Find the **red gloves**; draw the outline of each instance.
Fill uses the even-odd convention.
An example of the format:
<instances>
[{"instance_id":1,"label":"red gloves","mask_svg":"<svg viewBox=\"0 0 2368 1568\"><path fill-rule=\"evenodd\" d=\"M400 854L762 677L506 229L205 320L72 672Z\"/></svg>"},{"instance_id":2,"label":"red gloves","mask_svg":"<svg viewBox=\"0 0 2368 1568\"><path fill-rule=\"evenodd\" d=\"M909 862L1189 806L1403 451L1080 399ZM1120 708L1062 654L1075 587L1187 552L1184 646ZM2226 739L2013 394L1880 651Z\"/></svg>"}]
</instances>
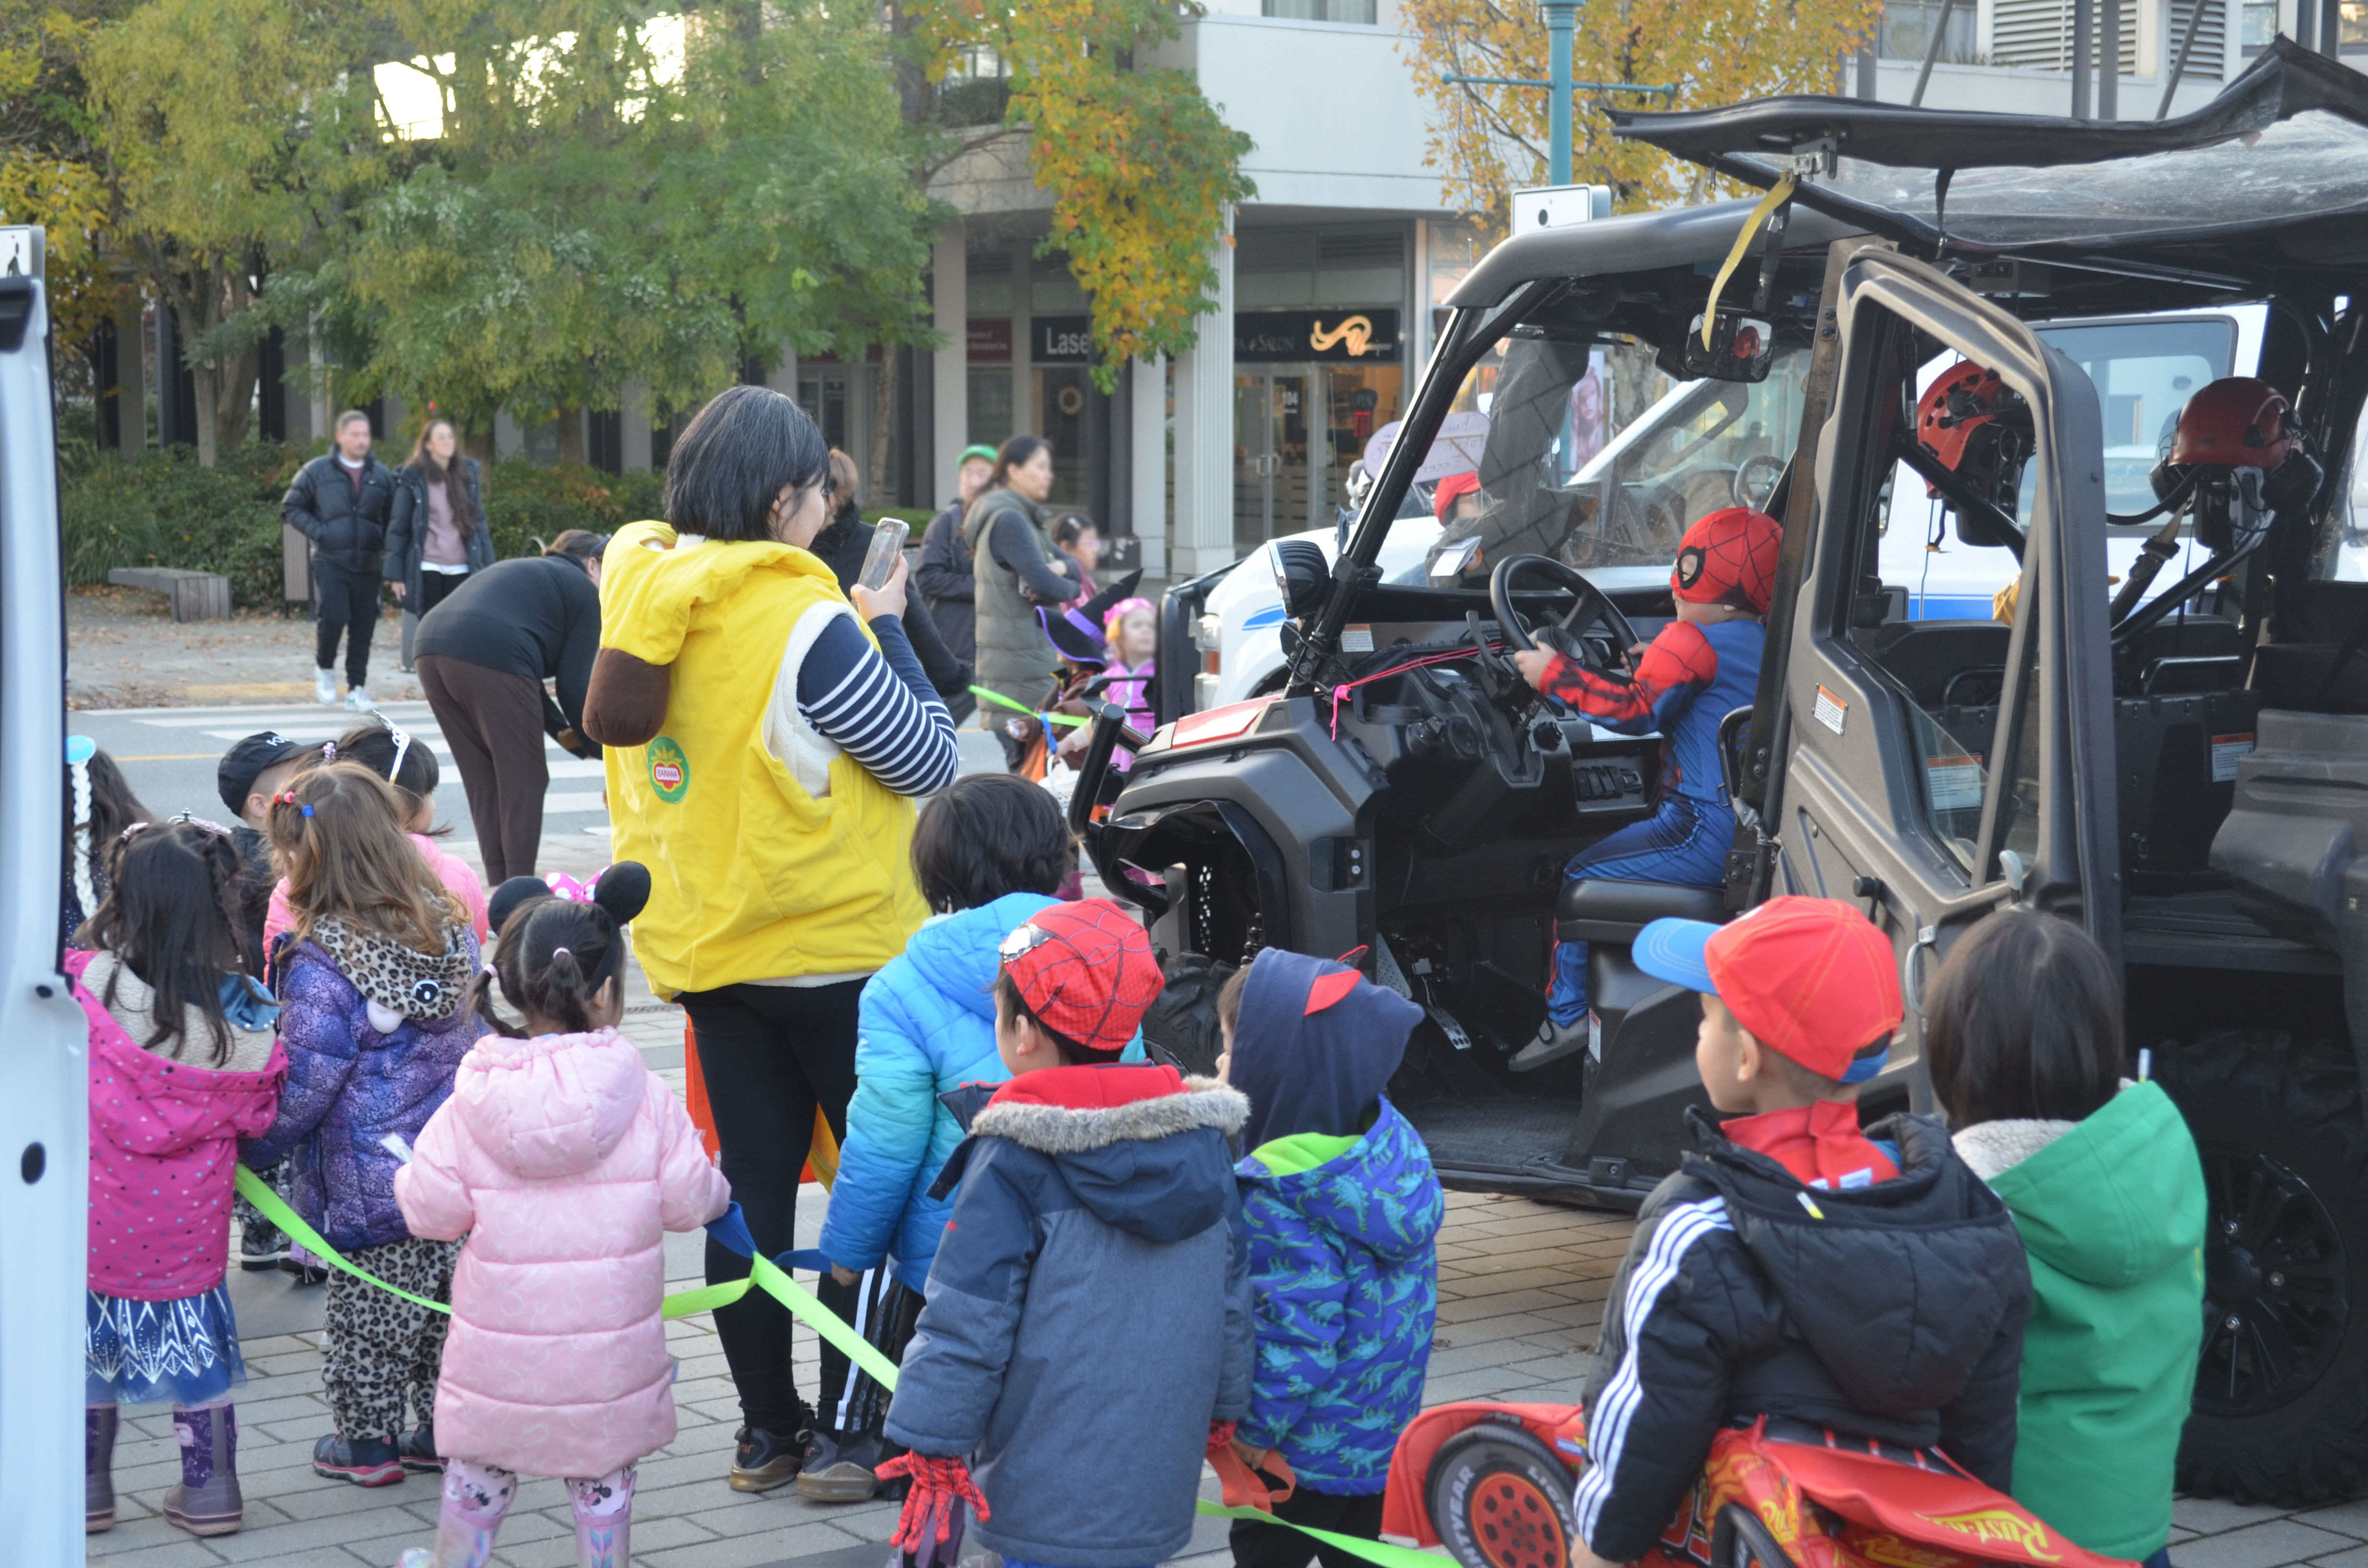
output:
<instances>
[{"instance_id":1,"label":"red gloves","mask_svg":"<svg viewBox=\"0 0 2368 1568\"><path fill-rule=\"evenodd\" d=\"M1270 1514L1273 1504L1289 1498L1295 1490L1296 1479L1287 1461L1274 1450L1251 1450L1235 1441L1235 1423L1211 1421L1205 1457L1221 1482L1223 1504L1230 1507L1248 1506ZM1281 1487L1270 1490L1266 1482L1280 1479Z\"/></svg>"},{"instance_id":2,"label":"red gloves","mask_svg":"<svg viewBox=\"0 0 2368 1568\"><path fill-rule=\"evenodd\" d=\"M963 1507L974 1508L980 1519L991 1518L991 1511L962 1459L906 1453L875 1467L875 1474L882 1478L909 1477L911 1484L890 1544L918 1563L937 1562L951 1565L958 1561L965 1528Z\"/></svg>"}]
</instances>

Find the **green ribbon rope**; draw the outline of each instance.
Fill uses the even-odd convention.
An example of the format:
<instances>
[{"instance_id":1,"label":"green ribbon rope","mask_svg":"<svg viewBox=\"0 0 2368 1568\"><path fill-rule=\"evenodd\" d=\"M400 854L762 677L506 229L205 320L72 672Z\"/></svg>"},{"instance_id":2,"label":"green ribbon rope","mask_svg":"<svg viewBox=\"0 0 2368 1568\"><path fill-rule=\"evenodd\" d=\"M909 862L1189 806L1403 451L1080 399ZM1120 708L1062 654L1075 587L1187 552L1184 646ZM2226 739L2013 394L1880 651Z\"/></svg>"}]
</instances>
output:
<instances>
[{"instance_id":1,"label":"green ribbon rope","mask_svg":"<svg viewBox=\"0 0 2368 1568\"><path fill-rule=\"evenodd\" d=\"M741 1300L753 1287L770 1294L791 1314L851 1358L887 1391L894 1392L898 1369L880 1350L836 1315L768 1257L754 1256L749 1278L674 1292L664 1299L661 1316L670 1320L711 1311ZM451 1307L397 1288L354 1266L333 1248L256 1174L241 1164L235 1170L236 1190L267 1219L321 1261L416 1305L450 1315ZM1230 1507L1201 1498L1195 1503L1199 1515L1283 1525L1381 1568L1440 1568L1448 1561L1433 1553L1294 1524L1248 1506Z\"/></svg>"},{"instance_id":2,"label":"green ribbon rope","mask_svg":"<svg viewBox=\"0 0 2368 1568\"><path fill-rule=\"evenodd\" d=\"M1042 713L998 692L973 684L968 689L981 699L1027 716L1041 719L1048 719L1054 724L1082 726L1091 722L1089 719L1080 716L1053 713Z\"/></svg>"}]
</instances>

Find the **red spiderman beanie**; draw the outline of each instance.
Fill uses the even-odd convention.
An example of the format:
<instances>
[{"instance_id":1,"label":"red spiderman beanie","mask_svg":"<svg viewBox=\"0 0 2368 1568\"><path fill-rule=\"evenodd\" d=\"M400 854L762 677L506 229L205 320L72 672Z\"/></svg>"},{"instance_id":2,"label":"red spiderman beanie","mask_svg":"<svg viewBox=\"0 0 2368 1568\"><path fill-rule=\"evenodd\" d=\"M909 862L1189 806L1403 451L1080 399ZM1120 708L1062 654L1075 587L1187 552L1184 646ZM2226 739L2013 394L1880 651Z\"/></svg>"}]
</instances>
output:
<instances>
[{"instance_id":1,"label":"red spiderman beanie","mask_svg":"<svg viewBox=\"0 0 2368 1568\"><path fill-rule=\"evenodd\" d=\"M1685 532L1670 577L1675 597L1695 603L1724 603L1754 615L1765 615L1771 596L1782 536L1781 524L1764 513L1740 506L1709 512Z\"/></svg>"}]
</instances>

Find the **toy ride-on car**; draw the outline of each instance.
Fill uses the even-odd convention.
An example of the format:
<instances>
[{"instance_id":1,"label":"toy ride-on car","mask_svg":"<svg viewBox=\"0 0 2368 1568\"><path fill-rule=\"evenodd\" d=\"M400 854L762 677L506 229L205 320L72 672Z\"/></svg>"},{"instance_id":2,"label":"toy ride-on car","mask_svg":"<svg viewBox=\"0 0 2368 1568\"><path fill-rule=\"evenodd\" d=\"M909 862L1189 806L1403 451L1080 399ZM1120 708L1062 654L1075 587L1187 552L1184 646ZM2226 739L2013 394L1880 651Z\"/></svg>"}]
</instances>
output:
<instances>
[{"instance_id":1,"label":"toy ride-on car","mask_svg":"<svg viewBox=\"0 0 2368 1568\"><path fill-rule=\"evenodd\" d=\"M1761 1421L1718 1434L1702 1477L1644 1562L1650 1568L1962 1568L1996 1563L2046 1568L2103 1568L2119 1561L2084 1551L2017 1504L1959 1470L1937 1451L1903 1449L1789 1423ZM1573 1497L1586 1469L1584 1415L1577 1407L1473 1402L1425 1410L1401 1435L1393 1457L1383 1531L1425 1547L1442 1543L1463 1568L1565 1568L1577 1533Z\"/></svg>"}]
</instances>

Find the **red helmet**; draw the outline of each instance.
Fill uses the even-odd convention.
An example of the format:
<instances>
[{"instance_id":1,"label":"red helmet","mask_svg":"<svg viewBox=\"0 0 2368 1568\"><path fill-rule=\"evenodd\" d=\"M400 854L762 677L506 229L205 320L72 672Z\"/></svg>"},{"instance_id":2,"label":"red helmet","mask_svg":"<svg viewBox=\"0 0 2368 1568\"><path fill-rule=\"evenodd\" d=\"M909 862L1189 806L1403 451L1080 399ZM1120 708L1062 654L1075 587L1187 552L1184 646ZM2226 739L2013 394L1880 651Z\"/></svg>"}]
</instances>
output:
<instances>
[{"instance_id":1,"label":"red helmet","mask_svg":"<svg viewBox=\"0 0 2368 1568\"><path fill-rule=\"evenodd\" d=\"M2031 415L2022 398L2006 386L1996 372L1971 361L1964 361L1936 378L1918 403L1917 440L1944 466L1970 481L2005 510L2012 511L2023 465L2032 449Z\"/></svg>"},{"instance_id":2,"label":"red helmet","mask_svg":"<svg viewBox=\"0 0 2368 1568\"><path fill-rule=\"evenodd\" d=\"M2197 537L2213 549L2226 548L2235 540L2237 523L2264 521L2268 514L2307 504L2319 489L2323 472L2285 396L2268 382L2250 377L2223 377L2192 393L2180 413L2169 448L2149 476L2157 497L2192 512Z\"/></svg>"},{"instance_id":3,"label":"red helmet","mask_svg":"<svg viewBox=\"0 0 2368 1568\"><path fill-rule=\"evenodd\" d=\"M2167 460L2174 466L2206 465L2275 470L2303 446L2300 427L2285 397L2269 383L2251 377L2224 377L2209 383L2190 397L2178 417L2174 437Z\"/></svg>"}]
</instances>

